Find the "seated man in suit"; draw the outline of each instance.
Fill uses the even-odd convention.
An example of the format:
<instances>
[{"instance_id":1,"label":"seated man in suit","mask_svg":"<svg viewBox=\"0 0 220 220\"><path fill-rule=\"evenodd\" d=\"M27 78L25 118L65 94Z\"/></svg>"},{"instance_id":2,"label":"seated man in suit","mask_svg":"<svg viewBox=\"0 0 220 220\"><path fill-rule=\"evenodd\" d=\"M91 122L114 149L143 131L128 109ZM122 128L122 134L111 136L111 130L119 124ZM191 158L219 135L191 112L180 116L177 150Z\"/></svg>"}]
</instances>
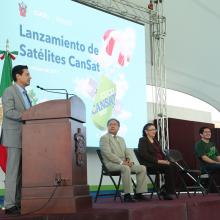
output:
<instances>
[{"instance_id":1,"label":"seated man in suit","mask_svg":"<svg viewBox=\"0 0 220 220\"><path fill-rule=\"evenodd\" d=\"M110 119L107 124L108 133L101 137L100 142L100 148L103 158L103 160L107 168L111 171L121 171L122 182L124 190L124 202L134 202L137 200L148 200L142 193L147 192L146 174L146 170L145 166L137 165L132 162L131 156L126 146L125 142L123 138L117 135L118 131L120 127L120 122L116 119ZM137 179L136 193L133 198L131 195L132 191L131 172L135 172Z\"/></svg>"},{"instance_id":2,"label":"seated man in suit","mask_svg":"<svg viewBox=\"0 0 220 220\"><path fill-rule=\"evenodd\" d=\"M161 173L164 173L165 177L165 191L160 192L162 197L163 195L164 200L172 200L175 194L175 169L173 165L167 160L166 159L159 142L156 140L155 136L157 131L153 123L147 123L143 128L142 135L144 136L139 139L138 149L140 157L140 163L146 166L148 170L154 173L158 171Z\"/></svg>"}]
</instances>

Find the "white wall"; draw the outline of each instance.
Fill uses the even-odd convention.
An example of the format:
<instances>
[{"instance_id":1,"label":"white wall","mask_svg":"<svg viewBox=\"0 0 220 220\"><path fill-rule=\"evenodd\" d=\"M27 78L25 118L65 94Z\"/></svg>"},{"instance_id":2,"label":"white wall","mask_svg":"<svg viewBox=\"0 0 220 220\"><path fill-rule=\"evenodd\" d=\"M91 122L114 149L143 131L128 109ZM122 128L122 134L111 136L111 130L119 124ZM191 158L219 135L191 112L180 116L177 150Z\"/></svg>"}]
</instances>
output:
<instances>
[{"instance_id":1,"label":"white wall","mask_svg":"<svg viewBox=\"0 0 220 220\"><path fill-rule=\"evenodd\" d=\"M197 110L187 108L172 106L168 105L167 108L167 114L169 118L173 118L185 120L203 122L212 123L211 113L209 112L208 112ZM150 121L154 120L153 107L153 103L149 102L148 103L148 120Z\"/></svg>"}]
</instances>

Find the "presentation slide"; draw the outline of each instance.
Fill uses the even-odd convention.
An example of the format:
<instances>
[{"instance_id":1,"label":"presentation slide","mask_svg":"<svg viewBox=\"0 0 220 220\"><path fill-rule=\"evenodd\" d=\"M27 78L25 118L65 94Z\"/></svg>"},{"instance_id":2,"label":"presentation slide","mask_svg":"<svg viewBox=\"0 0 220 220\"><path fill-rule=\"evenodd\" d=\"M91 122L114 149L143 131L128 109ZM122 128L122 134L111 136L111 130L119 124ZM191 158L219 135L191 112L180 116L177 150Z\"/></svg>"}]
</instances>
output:
<instances>
[{"instance_id":1,"label":"presentation slide","mask_svg":"<svg viewBox=\"0 0 220 220\"><path fill-rule=\"evenodd\" d=\"M37 88L38 85L44 88L55 89L65 89L70 93L75 94L81 98L85 104L86 108L86 116L87 142L87 147L98 147L100 136L106 133L106 124L109 118L117 118L121 123L119 134L125 138L128 147L137 147L139 137L142 135L142 127L147 121L146 86L145 32L144 26L103 12L70 0L57 1L47 0L28 0L24 1L8 0L1 3L1 14L0 25L1 29L0 38L0 50L6 50L6 41L9 40L9 52L17 51L18 55L13 55L14 60L12 60L13 65L28 65L32 77L31 84L27 89L34 105L47 101L55 99L66 99L65 95L46 92ZM3 67L4 59L0 59L0 74Z\"/></svg>"}]
</instances>

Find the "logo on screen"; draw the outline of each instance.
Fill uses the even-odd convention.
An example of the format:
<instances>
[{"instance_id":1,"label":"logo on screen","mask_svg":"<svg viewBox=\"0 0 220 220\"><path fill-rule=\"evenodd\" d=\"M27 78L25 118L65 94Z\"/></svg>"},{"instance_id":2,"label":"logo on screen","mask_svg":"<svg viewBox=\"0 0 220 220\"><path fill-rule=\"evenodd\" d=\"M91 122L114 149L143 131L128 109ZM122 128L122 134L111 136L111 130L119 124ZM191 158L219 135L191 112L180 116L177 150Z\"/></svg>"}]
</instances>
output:
<instances>
[{"instance_id":1,"label":"logo on screen","mask_svg":"<svg viewBox=\"0 0 220 220\"><path fill-rule=\"evenodd\" d=\"M25 17L26 17L27 7L27 6L24 2L20 2L22 3L19 3L19 10L20 16Z\"/></svg>"}]
</instances>

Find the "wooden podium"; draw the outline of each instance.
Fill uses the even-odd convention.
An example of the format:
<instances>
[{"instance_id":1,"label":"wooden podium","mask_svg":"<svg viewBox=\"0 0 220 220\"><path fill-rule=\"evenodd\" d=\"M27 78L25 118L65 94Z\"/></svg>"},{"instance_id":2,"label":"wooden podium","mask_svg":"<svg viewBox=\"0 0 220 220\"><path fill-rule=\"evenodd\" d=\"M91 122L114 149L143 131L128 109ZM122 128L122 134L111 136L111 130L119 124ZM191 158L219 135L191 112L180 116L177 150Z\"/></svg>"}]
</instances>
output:
<instances>
[{"instance_id":1,"label":"wooden podium","mask_svg":"<svg viewBox=\"0 0 220 220\"><path fill-rule=\"evenodd\" d=\"M22 215L33 211L39 214L64 213L73 213L83 209L92 207L92 201L89 195L89 188L87 184L86 138L86 130L83 124L86 121L84 104L79 97L75 96L67 100L54 100L45 102L37 105L24 112L22 118L26 122L23 126L22 139L22 188L21 211Z\"/></svg>"}]
</instances>

